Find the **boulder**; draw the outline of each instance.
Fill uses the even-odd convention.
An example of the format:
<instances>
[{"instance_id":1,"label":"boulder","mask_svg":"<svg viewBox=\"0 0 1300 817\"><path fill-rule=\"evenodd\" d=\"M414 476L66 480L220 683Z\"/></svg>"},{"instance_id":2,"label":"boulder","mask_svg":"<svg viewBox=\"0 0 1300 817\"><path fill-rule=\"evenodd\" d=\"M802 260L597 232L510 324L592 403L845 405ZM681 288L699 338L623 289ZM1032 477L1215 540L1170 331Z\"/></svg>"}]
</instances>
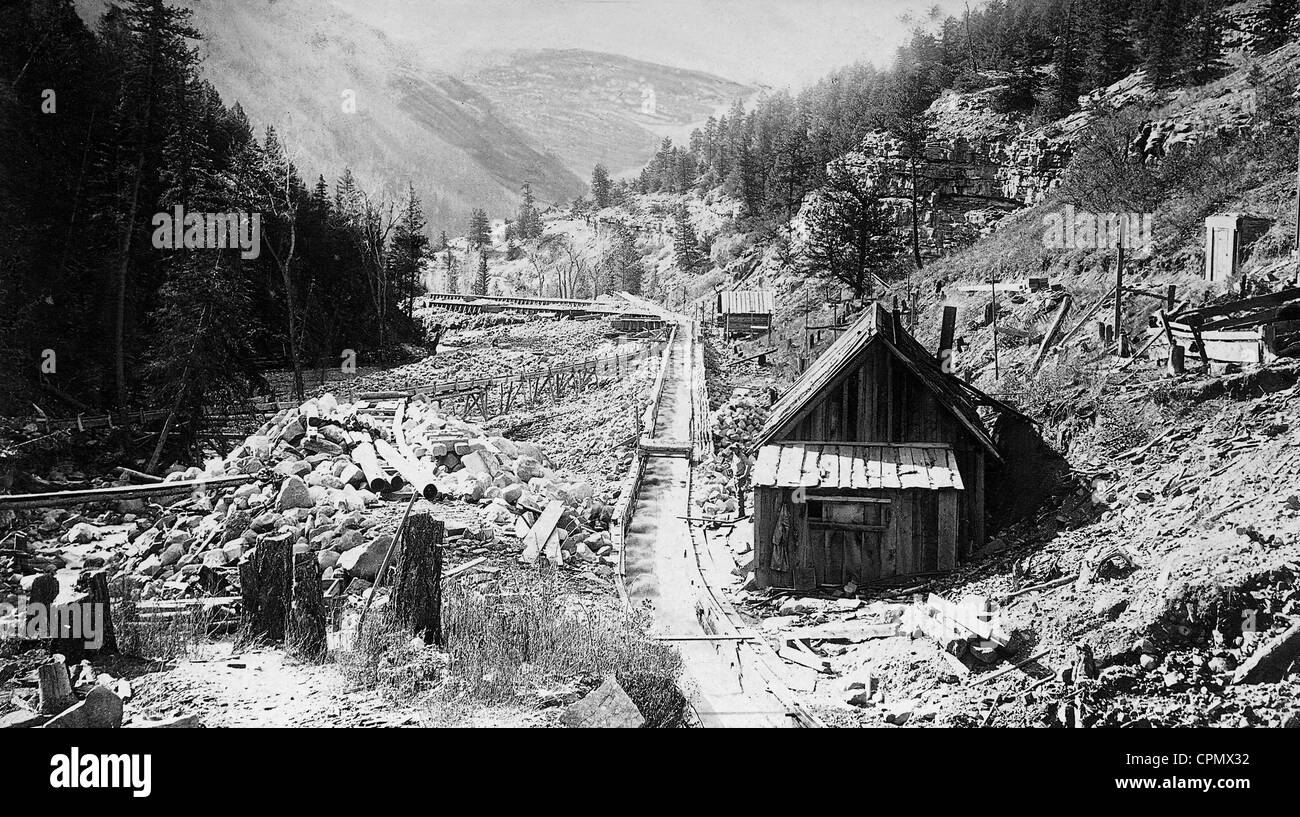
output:
<instances>
[{"instance_id":1,"label":"boulder","mask_svg":"<svg viewBox=\"0 0 1300 817\"><path fill-rule=\"evenodd\" d=\"M309 493L307 484L299 476L289 476L282 482L275 506L278 511L282 511L293 508L312 508L315 503Z\"/></svg>"},{"instance_id":2,"label":"boulder","mask_svg":"<svg viewBox=\"0 0 1300 817\"><path fill-rule=\"evenodd\" d=\"M570 706L560 718L560 724L572 728L642 728L645 724L645 720L635 703L611 675L597 689Z\"/></svg>"},{"instance_id":3,"label":"boulder","mask_svg":"<svg viewBox=\"0 0 1300 817\"><path fill-rule=\"evenodd\" d=\"M336 566L341 569L346 570L349 576L363 579L372 583L377 575L385 554L393 539L391 535L383 535L360 547L355 547L342 554L336 562Z\"/></svg>"}]
</instances>

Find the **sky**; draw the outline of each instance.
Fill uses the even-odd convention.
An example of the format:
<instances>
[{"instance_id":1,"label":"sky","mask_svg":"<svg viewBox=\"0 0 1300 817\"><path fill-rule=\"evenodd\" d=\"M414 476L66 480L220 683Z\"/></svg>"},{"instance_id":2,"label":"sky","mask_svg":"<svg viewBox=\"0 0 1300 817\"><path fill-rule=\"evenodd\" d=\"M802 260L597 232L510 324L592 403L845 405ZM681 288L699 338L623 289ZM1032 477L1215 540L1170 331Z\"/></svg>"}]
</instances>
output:
<instances>
[{"instance_id":1,"label":"sky","mask_svg":"<svg viewBox=\"0 0 1300 817\"><path fill-rule=\"evenodd\" d=\"M523 48L577 48L608 52L672 66L707 71L732 80L799 89L838 67L862 60L885 64L913 26L904 18L924 19L936 3L913 0L333 0L337 5L416 49L437 66L453 69L481 52ZM955 0L945 0L947 8L959 8Z\"/></svg>"}]
</instances>

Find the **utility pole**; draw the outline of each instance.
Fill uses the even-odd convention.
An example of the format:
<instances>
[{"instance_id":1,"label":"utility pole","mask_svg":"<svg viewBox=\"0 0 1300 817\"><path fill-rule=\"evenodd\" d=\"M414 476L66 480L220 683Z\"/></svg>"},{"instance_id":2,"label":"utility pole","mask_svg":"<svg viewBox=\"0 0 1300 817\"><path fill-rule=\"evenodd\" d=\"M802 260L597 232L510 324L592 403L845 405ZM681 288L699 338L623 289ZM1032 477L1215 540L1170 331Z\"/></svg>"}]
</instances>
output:
<instances>
[{"instance_id":1,"label":"utility pole","mask_svg":"<svg viewBox=\"0 0 1300 817\"><path fill-rule=\"evenodd\" d=\"M1123 279L1124 251L1123 230L1121 230L1119 240L1117 244L1115 288L1114 334L1116 345L1116 357L1122 357L1124 353L1124 336L1122 330L1123 306Z\"/></svg>"}]
</instances>

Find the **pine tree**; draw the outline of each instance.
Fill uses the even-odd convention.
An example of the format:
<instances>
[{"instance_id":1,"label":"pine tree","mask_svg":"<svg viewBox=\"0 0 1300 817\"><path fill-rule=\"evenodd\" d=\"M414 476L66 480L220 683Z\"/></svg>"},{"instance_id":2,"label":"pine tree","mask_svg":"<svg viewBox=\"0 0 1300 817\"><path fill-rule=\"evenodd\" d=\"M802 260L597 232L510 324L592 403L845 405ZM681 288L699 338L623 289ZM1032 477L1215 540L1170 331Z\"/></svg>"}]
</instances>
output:
<instances>
[{"instance_id":1,"label":"pine tree","mask_svg":"<svg viewBox=\"0 0 1300 817\"><path fill-rule=\"evenodd\" d=\"M841 162L833 165L829 173L828 186L809 210L806 236L801 253L806 269L812 274L826 276L846 284L859 299L872 291L873 276L880 274L902 254L903 245L896 235L874 190L862 182Z\"/></svg>"},{"instance_id":2,"label":"pine tree","mask_svg":"<svg viewBox=\"0 0 1300 817\"><path fill-rule=\"evenodd\" d=\"M603 164L596 164L593 170L591 182L591 189L593 201L597 209L603 209L609 207L612 203L610 178L606 169Z\"/></svg>"},{"instance_id":3,"label":"pine tree","mask_svg":"<svg viewBox=\"0 0 1300 817\"><path fill-rule=\"evenodd\" d=\"M690 222L687 208L684 203L678 206L675 215L675 236L674 245L677 267L686 272L691 272L699 268L703 263L703 258L701 254L697 237Z\"/></svg>"},{"instance_id":4,"label":"pine tree","mask_svg":"<svg viewBox=\"0 0 1300 817\"><path fill-rule=\"evenodd\" d=\"M1128 0L1091 0L1081 8L1082 85L1087 89L1104 88L1117 80L1133 67L1133 55L1127 28L1129 17L1127 6Z\"/></svg>"},{"instance_id":5,"label":"pine tree","mask_svg":"<svg viewBox=\"0 0 1300 817\"><path fill-rule=\"evenodd\" d=\"M1151 87L1158 89L1167 87L1175 78L1178 72L1181 48L1182 0L1153 0L1153 7L1146 22L1146 31L1142 41L1143 53L1143 66Z\"/></svg>"},{"instance_id":6,"label":"pine tree","mask_svg":"<svg viewBox=\"0 0 1300 817\"><path fill-rule=\"evenodd\" d=\"M467 236L471 247L475 249L480 249L491 246L491 231L490 222L485 210L476 208L472 210Z\"/></svg>"},{"instance_id":7,"label":"pine tree","mask_svg":"<svg viewBox=\"0 0 1300 817\"><path fill-rule=\"evenodd\" d=\"M429 240L425 232L427 227L421 203L412 184L408 182L407 196L391 239L387 260L389 274L403 292L406 296L408 315L414 315L414 299L420 288L420 275L428 250Z\"/></svg>"},{"instance_id":8,"label":"pine tree","mask_svg":"<svg viewBox=\"0 0 1300 817\"><path fill-rule=\"evenodd\" d=\"M1052 91L1051 110L1053 117L1060 118L1065 116L1077 109L1077 100L1079 93L1079 61L1078 37L1075 9L1075 0L1068 0L1065 10L1065 14L1054 50L1054 73Z\"/></svg>"},{"instance_id":9,"label":"pine tree","mask_svg":"<svg viewBox=\"0 0 1300 817\"><path fill-rule=\"evenodd\" d=\"M1225 64L1223 60L1223 39L1224 19L1217 0L1199 0L1199 8L1187 27L1187 35L1184 41L1182 63L1185 67L1183 74L1188 83L1198 85L1208 82L1221 74Z\"/></svg>"},{"instance_id":10,"label":"pine tree","mask_svg":"<svg viewBox=\"0 0 1300 817\"><path fill-rule=\"evenodd\" d=\"M525 241L540 237L542 233L541 217L535 203L535 199L529 182L525 181L521 189L522 202L518 212L516 231L519 238Z\"/></svg>"}]
</instances>

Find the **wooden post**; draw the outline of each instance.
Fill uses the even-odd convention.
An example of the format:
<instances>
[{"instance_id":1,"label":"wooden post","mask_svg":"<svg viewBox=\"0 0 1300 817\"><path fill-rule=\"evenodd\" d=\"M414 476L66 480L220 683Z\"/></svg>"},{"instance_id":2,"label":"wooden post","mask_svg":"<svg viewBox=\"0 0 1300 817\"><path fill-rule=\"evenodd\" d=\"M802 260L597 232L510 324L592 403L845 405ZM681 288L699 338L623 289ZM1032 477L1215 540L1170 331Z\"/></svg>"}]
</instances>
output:
<instances>
[{"instance_id":1,"label":"wooden post","mask_svg":"<svg viewBox=\"0 0 1300 817\"><path fill-rule=\"evenodd\" d=\"M258 542L253 558L240 565L242 605L241 625L249 636L267 638L273 641L283 641L290 602L293 565L292 560L292 534L263 535Z\"/></svg>"},{"instance_id":2,"label":"wooden post","mask_svg":"<svg viewBox=\"0 0 1300 817\"><path fill-rule=\"evenodd\" d=\"M392 601L395 620L422 638L426 644L443 645L441 609L442 544L445 524L425 512L410 517L398 564L398 571Z\"/></svg>"},{"instance_id":3,"label":"wooden post","mask_svg":"<svg viewBox=\"0 0 1300 817\"><path fill-rule=\"evenodd\" d=\"M947 357L950 357L955 335L955 325L958 309L954 306L944 306L943 311L938 355L941 366Z\"/></svg>"},{"instance_id":4,"label":"wooden post","mask_svg":"<svg viewBox=\"0 0 1300 817\"><path fill-rule=\"evenodd\" d=\"M293 555L292 598L286 630L286 644L301 657L315 660L326 653L326 642L325 612L321 579L321 570L314 553L310 551Z\"/></svg>"},{"instance_id":5,"label":"wooden post","mask_svg":"<svg viewBox=\"0 0 1300 817\"><path fill-rule=\"evenodd\" d=\"M1176 344L1170 345L1170 352L1167 364L1167 370L1170 375L1179 375L1184 373L1185 369L1185 353L1183 347Z\"/></svg>"},{"instance_id":6,"label":"wooden post","mask_svg":"<svg viewBox=\"0 0 1300 817\"><path fill-rule=\"evenodd\" d=\"M997 297L996 285L998 276L994 275L991 279L992 307L993 315L992 328L993 326L993 348L995 372L995 384L1000 378L999 355L998 332L998 320Z\"/></svg>"},{"instance_id":7,"label":"wooden post","mask_svg":"<svg viewBox=\"0 0 1300 817\"><path fill-rule=\"evenodd\" d=\"M1123 284L1124 245L1122 239L1117 245L1115 289L1114 335L1116 346L1116 357L1122 357L1124 353L1124 335L1122 330L1123 310L1123 295L1124 291Z\"/></svg>"},{"instance_id":8,"label":"wooden post","mask_svg":"<svg viewBox=\"0 0 1300 817\"><path fill-rule=\"evenodd\" d=\"M63 660L55 660L37 667L39 712L46 715L56 715L76 703L76 699L72 692L68 668Z\"/></svg>"},{"instance_id":9,"label":"wooden post","mask_svg":"<svg viewBox=\"0 0 1300 817\"><path fill-rule=\"evenodd\" d=\"M1173 312L1176 307L1175 303L1177 288L1176 283L1167 285L1166 303L1165 312Z\"/></svg>"},{"instance_id":10,"label":"wooden post","mask_svg":"<svg viewBox=\"0 0 1300 817\"><path fill-rule=\"evenodd\" d=\"M84 571L80 576L76 587L87 595L82 604L97 605L101 616L96 616L101 628L100 647L86 651L100 655L116 654L119 652L114 629L111 603L106 573L102 570Z\"/></svg>"}]
</instances>

